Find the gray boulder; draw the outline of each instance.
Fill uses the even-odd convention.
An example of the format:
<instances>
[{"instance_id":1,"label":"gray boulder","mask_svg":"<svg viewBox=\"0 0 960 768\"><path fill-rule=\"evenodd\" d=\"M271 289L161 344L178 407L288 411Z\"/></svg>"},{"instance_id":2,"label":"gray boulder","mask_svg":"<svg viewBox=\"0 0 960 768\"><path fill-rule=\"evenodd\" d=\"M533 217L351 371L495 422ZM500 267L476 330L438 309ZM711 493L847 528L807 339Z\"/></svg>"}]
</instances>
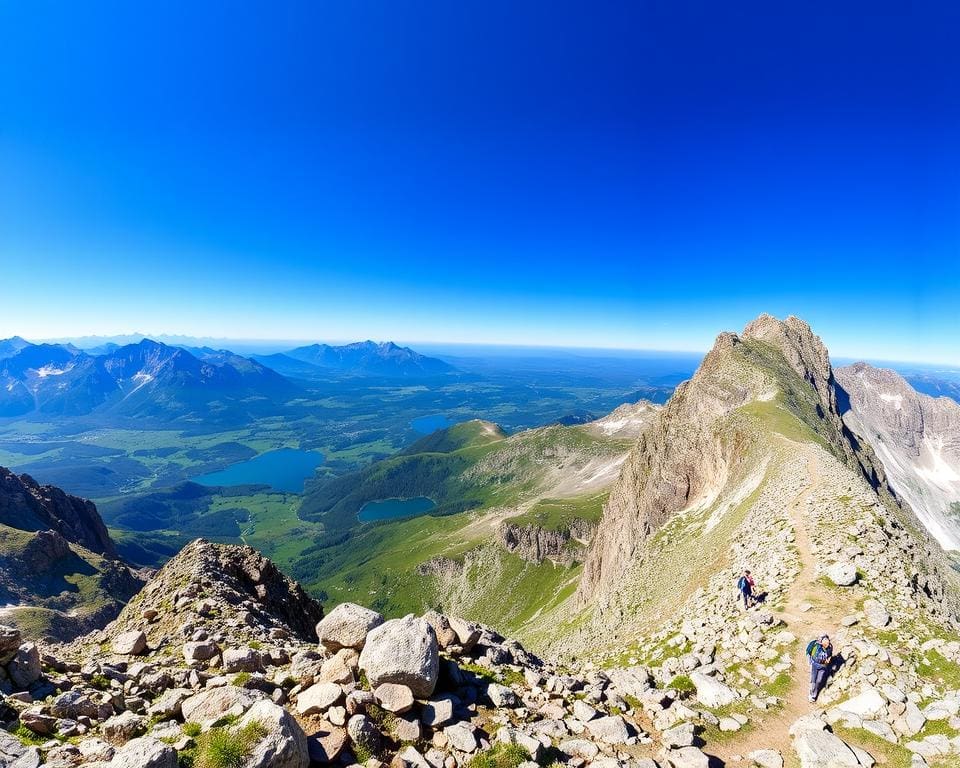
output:
<instances>
[{"instance_id":1,"label":"gray boulder","mask_svg":"<svg viewBox=\"0 0 960 768\"><path fill-rule=\"evenodd\" d=\"M830 566L826 570L826 574L833 583L838 586L851 586L855 584L857 580L856 566L850 562L837 562Z\"/></svg>"},{"instance_id":2,"label":"gray boulder","mask_svg":"<svg viewBox=\"0 0 960 768\"><path fill-rule=\"evenodd\" d=\"M131 740L122 747L116 751L110 763L111 768L177 768L178 763L176 751L170 746L156 739L146 736Z\"/></svg>"},{"instance_id":3,"label":"gray boulder","mask_svg":"<svg viewBox=\"0 0 960 768\"><path fill-rule=\"evenodd\" d=\"M405 713L414 707L414 697L412 691L408 686L394 683L383 683L373 691L378 704L384 709L395 714Z\"/></svg>"},{"instance_id":4,"label":"gray boulder","mask_svg":"<svg viewBox=\"0 0 960 768\"><path fill-rule=\"evenodd\" d=\"M737 699L737 694L724 683L698 670L695 670L688 675L696 688L696 697L702 705L713 708L719 708L731 703Z\"/></svg>"},{"instance_id":5,"label":"gray boulder","mask_svg":"<svg viewBox=\"0 0 960 768\"><path fill-rule=\"evenodd\" d=\"M261 669L261 658L259 653L255 650L249 647L227 648L222 655L222 665L224 672L230 673L241 672L255 672Z\"/></svg>"},{"instance_id":6,"label":"gray boulder","mask_svg":"<svg viewBox=\"0 0 960 768\"><path fill-rule=\"evenodd\" d=\"M34 746L28 747L22 744L20 740L0 728L0 766L7 768L38 768L41 764L41 756L38 748Z\"/></svg>"},{"instance_id":7,"label":"gray boulder","mask_svg":"<svg viewBox=\"0 0 960 768\"><path fill-rule=\"evenodd\" d=\"M340 701L343 696L343 690L341 686L335 683L322 682L314 685L301 692L297 698L297 711L302 715L307 715L321 713Z\"/></svg>"},{"instance_id":8,"label":"gray boulder","mask_svg":"<svg viewBox=\"0 0 960 768\"><path fill-rule=\"evenodd\" d=\"M103 723L101 733L104 739L111 744L118 746L126 743L132 739L145 733L147 728L146 719L130 711L125 711L110 718Z\"/></svg>"},{"instance_id":9,"label":"gray boulder","mask_svg":"<svg viewBox=\"0 0 960 768\"><path fill-rule=\"evenodd\" d=\"M0 665L5 665L15 656L22 642L22 635L19 629L4 625L0 625Z\"/></svg>"},{"instance_id":10,"label":"gray boulder","mask_svg":"<svg viewBox=\"0 0 960 768\"><path fill-rule=\"evenodd\" d=\"M224 686L203 690L183 701L181 705L182 718L187 722L196 722L202 725L209 725L226 716L240 716L253 705L256 700L263 697L262 693L250 691L233 686Z\"/></svg>"},{"instance_id":11,"label":"gray boulder","mask_svg":"<svg viewBox=\"0 0 960 768\"><path fill-rule=\"evenodd\" d=\"M147 647L147 639L145 633L141 631L135 630L118 634L113 640L112 645L112 653L120 655L138 655L144 652Z\"/></svg>"},{"instance_id":12,"label":"gray boulder","mask_svg":"<svg viewBox=\"0 0 960 768\"><path fill-rule=\"evenodd\" d=\"M320 644L333 653L345 647L360 650L364 645L369 632L383 623L383 616L376 612L352 603L340 603L316 625L316 631Z\"/></svg>"},{"instance_id":13,"label":"gray boulder","mask_svg":"<svg viewBox=\"0 0 960 768\"><path fill-rule=\"evenodd\" d=\"M39 651L35 643L30 642L22 644L16 654L7 667L8 674L15 687L22 690L27 688L41 678L42 671Z\"/></svg>"},{"instance_id":14,"label":"gray boulder","mask_svg":"<svg viewBox=\"0 0 960 768\"><path fill-rule=\"evenodd\" d=\"M411 614L401 619L390 620L376 627L367 635L366 642L360 655L359 666L366 674L371 686L376 687L383 683L396 683L408 686L417 698L427 698L434 692L439 672L439 653L436 635L431 625L426 621Z\"/></svg>"},{"instance_id":15,"label":"gray boulder","mask_svg":"<svg viewBox=\"0 0 960 768\"><path fill-rule=\"evenodd\" d=\"M292 715L286 710L270 701L262 700L255 703L237 723L236 728L241 729L252 723L256 723L266 732L244 759L243 768L307 768L310 762L306 735Z\"/></svg>"}]
</instances>

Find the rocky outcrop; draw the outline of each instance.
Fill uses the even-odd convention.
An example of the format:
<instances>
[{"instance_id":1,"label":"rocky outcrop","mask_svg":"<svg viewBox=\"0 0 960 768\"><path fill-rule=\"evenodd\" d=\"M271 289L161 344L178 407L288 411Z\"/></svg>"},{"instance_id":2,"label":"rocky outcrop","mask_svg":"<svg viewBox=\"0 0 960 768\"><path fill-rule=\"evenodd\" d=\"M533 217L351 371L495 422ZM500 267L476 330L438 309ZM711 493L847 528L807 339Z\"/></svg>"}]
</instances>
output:
<instances>
[{"instance_id":1,"label":"rocky outcrop","mask_svg":"<svg viewBox=\"0 0 960 768\"><path fill-rule=\"evenodd\" d=\"M838 391L826 348L806 322L792 316L783 321L763 314L746 326L742 334L721 333L691 380L680 385L672 397L641 436L610 493L602 521L587 558L578 594L581 604L595 598L601 607L617 592L646 539L681 511L708 507L734 478L762 460L752 454L757 444L751 426L736 418L738 410L751 403L770 403L769 408L785 409L842 461L858 469L882 495L887 494L884 474L869 446L859 443L841 419L838 404Z\"/></svg>"},{"instance_id":2,"label":"rocky outcrop","mask_svg":"<svg viewBox=\"0 0 960 768\"><path fill-rule=\"evenodd\" d=\"M897 495L906 501L926 528L945 549L960 550L960 405L946 397L935 398L917 393L900 375L891 370L875 368L864 363L857 364L837 369L836 376L845 394L843 418L857 436L871 445L882 463L887 478Z\"/></svg>"},{"instance_id":3,"label":"rocky outcrop","mask_svg":"<svg viewBox=\"0 0 960 768\"><path fill-rule=\"evenodd\" d=\"M67 541L77 544L92 552L116 559L117 555L114 545L102 520L93 502L70 495L58 488L48 485L40 485L29 475L17 475L0 466L0 524L23 530L41 531L49 529L58 533Z\"/></svg>"},{"instance_id":4,"label":"rocky outcrop","mask_svg":"<svg viewBox=\"0 0 960 768\"><path fill-rule=\"evenodd\" d=\"M65 640L103 626L118 615L124 604L144 583L116 555L113 544L94 505L51 486L40 486L27 475L18 476L0 467L0 605L4 605L0 621L18 625L21 615L32 639Z\"/></svg>"},{"instance_id":5,"label":"rocky outcrop","mask_svg":"<svg viewBox=\"0 0 960 768\"><path fill-rule=\"evenodd\" d=\"M199 644L190 651L195 658L209 642L209 638L184 635L184 626L194 626L216 616L222 632L229 629L234 640L261 641L272 634L288 634L305 640L316 641L316 626L323 616L322 607L305 593L300 585L284 576L274 564L251 547L217 544L198 538L182 549L180 553L168 562L146 586L124 609L117 620L96 636L99 640L112 639L120 634L144 630L151 648L170 645L191 641ZM215 646L211 654L219 654Z\"/></svg>"},{"instance_id":6,"label":"rocky outcrop","mask_svg":"<svg viewBox=\"0 0 960 768\"><path fill-rule=\"evenodd\" d=\"M580 518L571 518L561 529L545 529L537 525L519 525L511 523L509 519L500 524L497 529L497 541L508 552L515 553L525 561L536 564L549 560L565 565L583 561L587 545L593 537L596 525Z\"/></svg>"}]
</instances>

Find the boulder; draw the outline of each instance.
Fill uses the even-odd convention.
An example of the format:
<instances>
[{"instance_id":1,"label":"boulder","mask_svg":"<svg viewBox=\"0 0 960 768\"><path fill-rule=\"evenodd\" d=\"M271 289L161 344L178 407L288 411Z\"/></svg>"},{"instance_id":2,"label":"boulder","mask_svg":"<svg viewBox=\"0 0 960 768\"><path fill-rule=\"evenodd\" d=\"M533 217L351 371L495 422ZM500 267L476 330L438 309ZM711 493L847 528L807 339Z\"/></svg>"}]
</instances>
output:
<instances>
[{"instance_id":1,"label":"boulder","mask_svg":"<svg viewBox=\"0 0 960 768\"><path fill-rule=\"evenodd\" d=\"M340 701L343 696L343 690L341 686L335 683L321 682L310 687L298 694L296 705L298 713L305 715L321 713Z\"/></svg>"},{"instance_id":2,"label":"boulder","mask_svg":"<svg viewBox=\"0 0 960 768\"><path fill-rule=\"evenodd\" d=\"M255 672L260 670L262 665L260 654L255 650L249 647L227 648L222 655L222 663L223 671L228 673L245 672Z\"/></svg>"},{"instance_id":3,"label":"boulder","mask_svg":"<svg viewBox=\"0 0 960 768\"><path fill-rule=\"evenodd\" d=\"M41 764L41 755L37 747L23 745L19 739L0 728L0 766L7 768L38 768Z\"/></svg>"},{"instance_id":4,"label":"boulder","mask_svg":"<svg viewBox=\"0 0 960 768\"><path fill-rule=\"evenodd\" d=\"M337 683L343 685L351 684L354 680L354 674L353 670L356 665L356 651L348 648L339 651L332 657L323 662L318 677L320 681ZM352 660L355 666L349 665Z\"/></svg>"},{"instance_id":5,"label":"boulder","mask_svg":"<svg viewBox=\"0 0 960 768\"><path fill-rule=\"evenodd\" d=\"M252 723L257 723L265 732L244 760L242 768L307 768L310 761L307 738L299 724L287 710L266 699L254 703L237 723L236 728L241 729Z\"/></svg>"},{"instance_id":6,"label":"boulder","mask_svg":"<svg viewBox=\"0 0 960 768\"><path fill-rule=\"evenodd\" d=\"M873 627L879 629L884 627L891 621L891 617L889 613L879 601L874 599L867 599L864 603L863 609L867 622Z\"/></svg>"},{"instance_id":7,"label":"boulder","mask_svg":"<svg viewBox=\"0 0 960 768\"><path fill-rule=\"evenodd\" d=\"M40 656L36 643L29 642L21 645L13 659L8 663L7 672L12 682L17 689L24 690L40 679L42 672Z\"/></svg>"},{"instance_id":8,"label":"boulder","mask_svg":"<svg viewBox=\"0 0 960 768\"><path fill-rule=\"evenodd\" d=\"M445 725L453 720L456 701L450 696L442 696L430 700L422 707L421 716L421 720L425 726L436 727Z\"/></svg>"},{"instance_id":9,"label":"boulder","mask_svg":"<svg viewBox=\"0 0 960 768\"><path fill-rule=\"evenodd\" d=\"M170 746L152 737L144 736L130 741L116 751L110 763L110 768L178 768L177 752Z\"/></svg>"},{"instance_id":10,"label":"boulder","mask_svg":"<svg viewBox=\"0 0 960 768\"><path fill-rule=\"evenodd\" d=\"M573 716L585 724L598 716L598 711L582 700L579 699L574 701L572 708Z\"/></svg>"},{"instance_id":11,"label":"boulder","mask_svg":"<svg viewBox=\"0 0 960 768\"><path fill-rule=\"evenodd\" d=\"M826 575L836 586L851 586L855 584L857 580L857 574L855 565L850 562L838 562L833 564L826 569Z\"/></svg>"},{"instance_id":12,"label":"boulder","mask_svg":"<svg viewBox=\"0 0 960 768\"><path fill-rule=\"evenodd\" d=\"M343 648L362 649L369 632L383 623L383 616L376 612L352 603L340 603L316 625L316 631L320 644L333 653Z\"/></svg>"},{"instance_id":13,"label":"boulder","mask_svg":"<svg viewBox=\"0 0 960 768\"><path fill-rule=\"evenodd\" d=\"M561 752L569 757L588 761L592 761L599 753L599 747L591 741L584 739L567 739L559 743L558 748Z\"/></svg>"},{"instance_id":14,"label":"boulder","mask_svg":"<svg viewBox=\"0 0 960 768\"><path fill-rule=\"evenodd\" d=\"M624 719L616 714L591 720L586 725L591 736L595 739L604 743L617 745L626 744L631 737L630 732Z\"/></svg>"},{"instance_id":15,"label":"boulder","mask_svg":"<svg viewBox=\"0 0 960 768\"><path fill-rule=\"evenodd\" d=\"M665 754L666 761L671 768L709 768L710 764L709 757L698 748L693 746L689 746L674 750L667 751Z\"/></svg>"},{"instance_id":16,"label":"boulder","mask_svg":"<svg viewBox=\"0 0 960 768\"><path fill-rule=\"evenodd\" d=\"M794 736L793 747L800 761L801 768L859 768L860 762L851 748L841 739L829 731L806 728L798 731Z\"/></svg>"},{"instance_id":17,"label":"boulder","mask_svg":"<svg viewBox=\"0 0 960 768\"><path fill-rule=\"evenodd\" d=\"M458 643L461 647L464 653L470 653L478 642L481 636L481 631L480 627L473 623L464 620L458 617L448 617L449 624L451 628L456 634Z\"/></svg>"},{"instance_id":18,"label":"boulder","mask_svg":"<svg viewBox=\"0 0 960 768\"><path fill-rule=\"evenodd\" d=\"M113 714L113 706L109 703L100 701L89 693L81 689L72 689L57 696L50 705L50 712L54 717L74 720L80 717L87 717L94 720L103 720Z\"/></svg>"},{"instance_id":19,"label":"boulder","mask_svg":"<svg viewBox=\"0 0 960 768\"><path fill-rule=\"evenodd\" d=\"M351 717L347 725L347 732L352 742L356 745L362 746L372 752L379 751L381 738L376 725L372 720L365 715L358 714Z\"/></svg>"},{"instance_id":20,"label":"boulder","mask_svg":"<svg viewBox=\"0 0 960 768\"><path fill-rule=\"evenodd\" d=\"M198 723L204 726L208 726L220 719L229 716L241 716L258 698L263 698L263 694L228 685L219 687L205 689L183 701L181 705L181 711L184 721Z\"/></svg>"},{"instance_id":21,"label":"boulder","mask_svg":"<svg viewBox=\"0 0 960 768\"><path fill-rule=\"evenodd\" d=\"M15 656L21 645L22 641L22 635L19 629L5 625L0 625L0 665L5 665Z\"/></svg>"},{"instance_id":22,"label":"boulder","mask_svg":"<svg viewBox=\"0 0 960 768\"><path fill-rule=\"evenodd\" d=\"M173 688L165 691L148 706L147 711L149 715L160 718L171 718L180 716L182 703L192 695L190 690L183 688Z\"/></svg>"},{"instance_id":23,"label":"boulder","mask_svg":"<svg viewBox=\"0 0 960 768\"><path fill-rule=\"evenodd\" d=\"M138 655L143 653L147 647L147 638L143 631L136 630L118 634L113 640L111 647L113 653L119 655Z\"/></svg>"},{"instance_id":24,"label":"boulder","mask_svg":"<svg viewBox=\"0 0 960 768\"><path fill-rule=\"evenodd\" d=\"M396 683L408 686L417 698L427 698L434 692L439 672L439 652L436 636L430 624L424 620L409 615L403 618L387 621L370 631L360 656L359 666L366 674L371 686L376 687L383 683Z\"/></svg>"},{"instance_id":25,"label":"boulder","mask_svg":"<svg viewBox=\"0 0 960 768\"><path fill-rule=\"evenodd\" d=\"M725 684L701 671L695 670L688 675L696 688L696 698L704 706L715 708L725 706L737 700L737 694Z\"/></svg>"},{"instance_id":26,"label":"boulder","mask_svg":"<svg viewBox=\"0 0 960 768\"><path fill-rule=\"evenodd\" d=\"M839 711L855 715L862 719L869 719L886 714L886 700L875 688L865 687L860 694L840 703L835 707Z\"/></svg>"},{"instance_id":27,"label":"boulder","mask_svg":"<svg viewBox=\"0 0 960 768\"><path fill-rule=\"evenodd\" d=\"M680 748L694 745L696 738L696 730L694 724L689 722L685 722L662 731L661 738L663 746L668 749Z\"/></svg>"},{"instance_id":28,"label":"boulder","mask_svg":"<svg viewBox=\"0 0 960 768\"><path fill-rule=\"evenodd\" d=\"M497 707L512 708L517 706L519 702L516 693L509 687L495 683L490 683L487 687L487 694L493 705Z\"/></svg>"},{"instance_id":29,"label":"boulder","mask_svg":"<svg viewBox=\"0 0 960 768\"><path fill-rule=\"evenodd\" d=\"M784 768L784 760L781 753L773 749L761 749L749 752L748 757L754 764L760 768Z\"/></svg>"},{"instance_id":30,"label":"boulder","mask_svg":"<svg viewBox=\"0 0 960 768\"><path fill-rule=\"evenodd\" d=\"M538 760L543 752L544 748L540 740L533 737L516 728L504 726L497 731L496 738L499 743L517 744L528 752L534 761Z\"/></svg>"},{"instance_id":31,"label":"boulder","mask_svg":"<svg viewBox=\"0 0 960 768\"><path fill-rule=\"evenodd\" d=\"M347 733L345 728L336 727L325 721L320 721L319 725L313 725L316 729L307 739L308 754L312 762L324 764L336 761L346 744L347 740Z\"/></svg>"},{"instance_id":32,"label":"boulder","mask_svg":"<svg viewBox=\"0 0 960 768\"><path fill-rule=\"evenodd\" d=\"M106 720L101 726L101 734L106 741L116 746L122 745L134 738L142 735L146 732L147 726L146 719L130 711L125 711Z\"/></svg>"},{"instance_id":33,"label":"boulder","mask_svg":"<svg viewBox=\"0 0 960 768\"><path fill-rule=\"evenodd\" d=\"M19 720L22 725L34 733L43 736L53 736L56 732L56 728L57 718L44 713L42 710L38 709L29 709L20 713Z\"/></svg>"},{"instance_id":34,"label":"boulder","mask_svg":"<svg viewBox=\"0 0 960 768\"><path fill-rule=\"evenodd\" d=\"M383 683L374 690L374 695L378 703L383 709L396 714L404 713L413 708L414 698L412 691L408 686L395 683Z\"/></svg>"},{"instance_id":35,"label":"boulder","mask_svg":"<svg viewBox=\"0 0 960 768\"><path fill-rule=\"evenodd\" d=\"M475 751L478 745L475 728L471 724L461 722L445 727L443 732L451 746L462 752L471 753Z\"/></svg>"},{"instance_id":36,"label":"boulder","mask_svg":"<svg viewBox=\"0 0 960 768\"><path fill-rule=\"evenodd\" d=\"M187 662L201 662L210 660L218 654L219 650L217 644L209 640L186 642L183 646L182 652L184 657Z\"/></svg>"}]
</instances>

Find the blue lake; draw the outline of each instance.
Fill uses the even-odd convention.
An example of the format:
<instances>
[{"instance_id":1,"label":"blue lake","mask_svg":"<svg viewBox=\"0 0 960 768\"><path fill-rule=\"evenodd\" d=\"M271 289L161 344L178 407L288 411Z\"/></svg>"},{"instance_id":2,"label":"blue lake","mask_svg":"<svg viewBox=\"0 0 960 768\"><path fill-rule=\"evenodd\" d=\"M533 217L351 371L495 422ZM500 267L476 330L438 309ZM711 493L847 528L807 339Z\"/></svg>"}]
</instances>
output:
<instances>
[{"instance_id":1,"label":"blue lake","mask_svg":"<svg viewBox=\"0 0 960 768\"><path fill-rule=\"evenodd\" d=\"M432 500L426 497L417 497L405 499L396 498L367 502L358 513L358 521L367 522L415 516L423 514L436 506Z\"/></svg>"},{"instance_id":2,"label":"blue lake","mask_svg":"<svg viewBox=\"0 0 960 768\"><path fill-rule=\"evenodd\" d=\"M319 452L285 448L264 453L245 461L236 463L219 471L192 478L194 482L209 486L231 486L251 484L266 484L277 490L294 493L303 493L305 480L313 475L315 469L323 463L325 457Z\"/></svg>"},{"instance_id":3,"label":"blue lake","mask_svg":"<svg viewBox=\"0 0 960 768\"><path fill-rule=\"evenodd\" d=\"M436 431L450 426L454 423L442 414L434 414L416 418L410 421L410 425L414 430L421 434L430 434Z\"/></svg>"}]
</instances>

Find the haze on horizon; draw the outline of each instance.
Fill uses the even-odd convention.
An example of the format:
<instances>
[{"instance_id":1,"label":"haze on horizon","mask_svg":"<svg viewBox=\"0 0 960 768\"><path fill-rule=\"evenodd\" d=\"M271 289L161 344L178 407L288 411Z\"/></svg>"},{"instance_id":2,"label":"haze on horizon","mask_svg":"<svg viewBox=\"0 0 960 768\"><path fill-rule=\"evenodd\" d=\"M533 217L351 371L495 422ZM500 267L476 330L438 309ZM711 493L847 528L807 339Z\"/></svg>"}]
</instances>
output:
<instances>
[{"instance_id":1,"label":"haze on horizon","mask_svg":"<svg viewBox=\"0 0 960 768\"><path fill-rule=\"evenodd\" d=\"M76 8L39 4L0 7L6 41L0 52L0 232L0 335L36 339L143 331L227 339L377 340L703 351L720 330L738 330L760 312L804 317L838 357L960 364L960 174L960 53L954 43L960 7L938 2L905 13L868 3L797 7L565 3L510 4L245 4L242 9L172 2L149 10L95 3Z\"/></svg>"}]
</instances>

